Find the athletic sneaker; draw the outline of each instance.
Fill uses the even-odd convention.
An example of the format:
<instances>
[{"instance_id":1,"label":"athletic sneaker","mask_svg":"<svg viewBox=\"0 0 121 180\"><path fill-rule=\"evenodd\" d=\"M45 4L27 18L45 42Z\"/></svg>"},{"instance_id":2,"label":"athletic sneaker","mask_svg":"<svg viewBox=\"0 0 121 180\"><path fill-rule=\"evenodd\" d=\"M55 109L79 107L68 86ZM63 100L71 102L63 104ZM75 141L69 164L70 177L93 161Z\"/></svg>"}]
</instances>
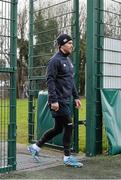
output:
<instances>
[{"instance_id":1,"label":"athletic sneaker","mask_svg":"<svg viewBox=\"0 0 121 180\"><path fill-rule=\"evenodd\" d=\"M28 148L28 150L31 154L34 160L39 161L39 153L35 148L34 150L33 145L29 145L31 146L28 146L27 150Z\"/></svg>"},{"instance_id":2,"label":"athletic sneaker","mask_svg":"<svg viewBox=\"0 0 121 180\"><path fill-rule=\"evenodd\" d=\"M69 156L69 159L68 157L65 161L64 159L64 164L68 166L77 167L82 167L84 165L80 162L78 162L76 158L72 156Z\"/></svg>"}]
</instances>

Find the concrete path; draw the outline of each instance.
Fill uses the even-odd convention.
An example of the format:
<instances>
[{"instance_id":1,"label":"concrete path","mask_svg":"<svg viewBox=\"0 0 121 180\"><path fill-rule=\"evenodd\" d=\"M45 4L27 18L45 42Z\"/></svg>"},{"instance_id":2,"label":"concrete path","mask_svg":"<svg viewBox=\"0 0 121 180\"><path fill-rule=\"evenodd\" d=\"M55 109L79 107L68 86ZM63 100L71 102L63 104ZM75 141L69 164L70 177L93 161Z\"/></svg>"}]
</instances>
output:
<instances>
[{"instance_id":1,"label":"concrete path","mask_svg":"<svg viewBox=\"0 0 121 180\"><path fill-rule=\"evenodd\" d=\"M17 171L12 172L8 174L1 175L1 179L121 179L121 154L113 156L103 155L98 156L89 158L84 156L83 154L78 154L77 157L84 165L82 168L77 168L67 167L63 165L63 161L62 160L63 156L63 152L62 151L58 151L53 149L43 148L40 155L41 163L35 163L30 155L26 150L26 149L27 148L20 145L17 148L18 153L17 154L17 163L18 161L17 167Z\"/></svg>"}]
</instances>

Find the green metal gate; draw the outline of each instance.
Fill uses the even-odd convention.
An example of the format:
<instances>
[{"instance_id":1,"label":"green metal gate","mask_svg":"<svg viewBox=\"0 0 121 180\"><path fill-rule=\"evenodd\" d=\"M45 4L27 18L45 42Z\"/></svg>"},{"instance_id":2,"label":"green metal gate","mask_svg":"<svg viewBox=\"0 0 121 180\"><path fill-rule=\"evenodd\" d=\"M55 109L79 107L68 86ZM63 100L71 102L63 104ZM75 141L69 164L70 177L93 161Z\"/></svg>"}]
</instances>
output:
<instances>
[{"instance_id":1,"label":"green metal gate","mask_svg":"<svg viewBox=\"0 0 121 180\"><path fill-rule=\"evenodd\" d=\"M102 153L103 135L102 111L101 106L101 100L100 89L121 89L121 31L121 23L120 19L121 15L121 4L120 0L87 0L87 108L86 113L87 111L87 116L86 120L87 120L86 126L87 131L86 138L86 152L88 156L91 156Z\"/></svg>"},{"instance_id":2,"label":"green metal gate","mask_svg":"<svg viewBox=\"0 0 121 180\"><path fill-rule=\"evenodd\" d=\"M16 169L16 42L17 30L16 26L17 14L17 0L0 0L0 173L11 171Z\"/></svg>"},{"instance_id":3,"label":"green metal gate","mask_svg":"<svg viewBox=\"0 0 121 180\"><path fill-rule=\"evenodd\" d=\"M36 122L37 102L38 92L41 90L45 91L47 89L45 81L46 81L46 76L45 78L47 64L50 58L54 53L57 47L54 45L54 41L59 34L63 32L71 34L73 38L74 44L73 61L75 68L75 75L76 85L78 89L79 83L78 75L79 61L79 42L80 44L79 37L79 0L62 0L58 1L30 0L30 22L29 29L30 27L29 38L29 93L29 112L28 116L29 126L29 142L36 141ZM75 123L74 130L74 149L78 152L78 111L74 111L74 125Z\"/></svg>"}]
</instances>

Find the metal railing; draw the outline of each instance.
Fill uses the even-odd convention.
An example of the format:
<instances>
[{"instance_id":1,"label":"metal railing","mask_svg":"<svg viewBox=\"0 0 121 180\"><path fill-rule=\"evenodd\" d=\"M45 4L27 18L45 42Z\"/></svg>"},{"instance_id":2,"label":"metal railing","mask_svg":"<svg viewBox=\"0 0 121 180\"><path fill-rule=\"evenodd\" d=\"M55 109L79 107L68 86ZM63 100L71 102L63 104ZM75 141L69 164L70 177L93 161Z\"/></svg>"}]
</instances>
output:
<instances>
[{"instance_id":1,"label":"metal railing","mask_svg":"<svg viewBox=\"0 0 121 180\"><path fill-rule=\"evenodd\" d=\"M16 0L10 1L3 1L1 0L0 3L0 173L7 172L11 170L15 170L16 168L16 37L17 27L16 29L17 21L17 2Z\"/></svg>"},{"instance_id":2,"label":"metal railing","mask_svg":"<svg viewBox=\"0 0 121 180\"><path fill-rule=\"evenodd\" d=\"M72 1L74 0L63 0L56 2L49 1L45 2L44 0L38 0L36 1L30 0L30 23L29 28L30 26L29 39L29 82L29 113L28 111L29 135L29 142L35 141L36 139L35 133L36 129L35 130L36 125L36 121L37 120L32 118L37 116L33 116L33 113L37 113L35 110L37 106L37 102L38 92L41 90L47 90L46 83L46 76L45 78L47 64L50 58L54 53L56 50L56 44L55 40L59 34L63 32L72 35L74 43L73 61L75 68L75 78L77 89L79 84L78 78L79 58L79 6L79 2L78 0ZM78 113L79 112L75 111L74 118L75 129L74 138L74 148L77 152L78 150Z\"/></svg>"}]
</instances>

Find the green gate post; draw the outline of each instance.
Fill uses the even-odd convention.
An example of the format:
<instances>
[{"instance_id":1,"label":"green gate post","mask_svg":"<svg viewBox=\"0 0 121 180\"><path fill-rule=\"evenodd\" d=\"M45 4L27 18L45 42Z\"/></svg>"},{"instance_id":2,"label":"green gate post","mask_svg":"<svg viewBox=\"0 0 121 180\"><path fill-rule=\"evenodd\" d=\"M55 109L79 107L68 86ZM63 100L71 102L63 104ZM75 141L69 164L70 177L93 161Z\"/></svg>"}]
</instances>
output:
<instances>
[{"instance_id":1,"label":"green gate post","mask_svg":"<svg viewBox=\"0 0 121 180\"><path fill-rule=\"evenodd\" d=\"M11 13L10 36L10 66L11 70L10 75L10 120L8 128L8 169L10 166L10 170L15 170L16 168L16 69L17 65L16 62L17 56L16 58L17 40L17 0L13 0L11 4Z\"/></svg>"},{"instance_id":2,"label":"green gate post","mask_svg":"<svg viewBox=\"0 0 121 180\"><path fill-rule=\"evenodd\" d=\"M74 73L76 88L79 89L79 70L80 54L80 41L79 24L79 0L75 0L73 5L74 9L73 22L73 30L72 34L73 32L74 42L73 40L74 48L73 57L74 71L75 75ZM73 107L74 115L74 148L75 152L78 152L79 150L79 143L78 145L79 136L78 125L79 117L78 117L79 115L78 110Z\"/></svg>"},{"instance_id":3,"label":"green gate post","mask_svg":"<svg viewBox=\"0 0 121 180\"><path fill-rule=\"evenodd\" d=\"M32 87L32 79L31 81L32 75L33 59L33 0L29 0L29 63L28 61L29 65L29 90L33 89L32 88L31 85ZM33 96L31 91L29 91L28 107L28 142L31 143L33 139L34 133L33 128L34 130L33 114Z\"/></svg>"},{"instance_id":4,"label":"green gate post","mask_svg":"<svg viewBox=\"0 0 121 180\"><path fill-rule=\"evenodd\" d=\"M103 0L87 0L87 89L86 96L87 98L86 111L86 152L87 156L94 156L94 155L102 153L102 120L101 103L100 96L101 76L100 72L101 70L101 63L100 63L102 55L103 52L101 50L103 41L101 41L101 34L102 30L101 25L103 21L103 17L102 13L103 7Z\"/></svg>"}]
</instances>

